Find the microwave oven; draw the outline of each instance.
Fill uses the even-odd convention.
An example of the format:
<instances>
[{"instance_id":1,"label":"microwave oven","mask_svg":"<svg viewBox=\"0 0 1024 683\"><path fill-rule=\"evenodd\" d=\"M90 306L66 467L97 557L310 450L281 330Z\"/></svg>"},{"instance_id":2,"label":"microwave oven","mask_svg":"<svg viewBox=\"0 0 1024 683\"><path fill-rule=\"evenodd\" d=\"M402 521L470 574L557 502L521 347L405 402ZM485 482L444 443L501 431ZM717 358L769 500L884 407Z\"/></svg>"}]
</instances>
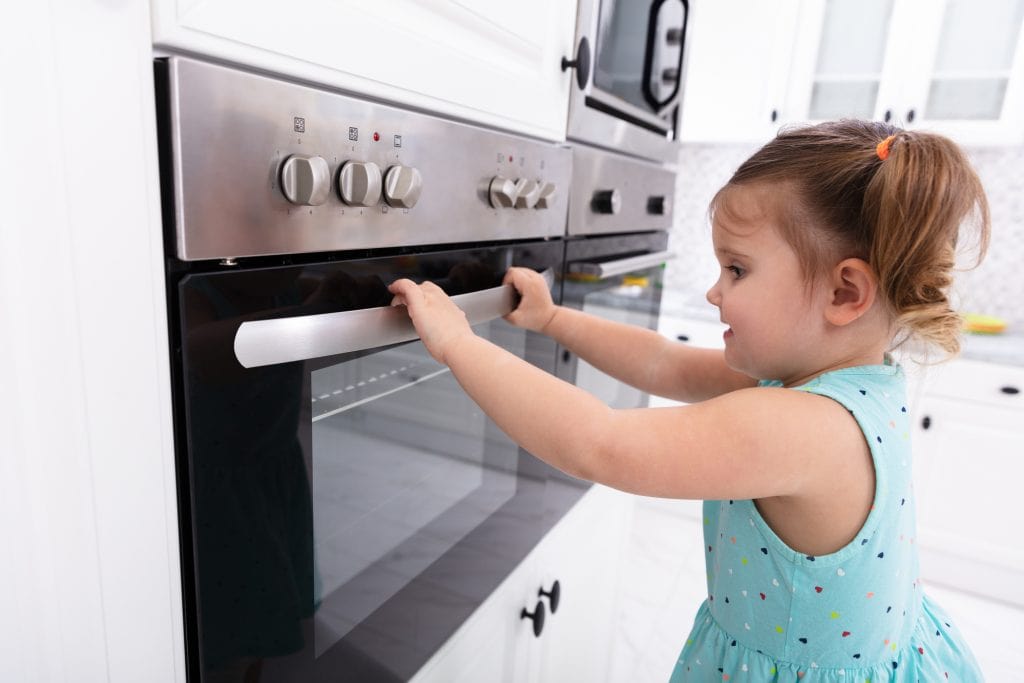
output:
<instances>
[{"instance_id":1,"label":"microwave oven","mask_svg":"<svg viewBox=\"0 0 1024 683\"><path fill-rule=\"evenodd\" d=\"M580 0L577 13L576 54L562 59L562 70L574 70L567 130L568 140L600 147L654 161L674 164L678 152L677 135L684 81L689 0Z\"/></svg>"}]
</instances>

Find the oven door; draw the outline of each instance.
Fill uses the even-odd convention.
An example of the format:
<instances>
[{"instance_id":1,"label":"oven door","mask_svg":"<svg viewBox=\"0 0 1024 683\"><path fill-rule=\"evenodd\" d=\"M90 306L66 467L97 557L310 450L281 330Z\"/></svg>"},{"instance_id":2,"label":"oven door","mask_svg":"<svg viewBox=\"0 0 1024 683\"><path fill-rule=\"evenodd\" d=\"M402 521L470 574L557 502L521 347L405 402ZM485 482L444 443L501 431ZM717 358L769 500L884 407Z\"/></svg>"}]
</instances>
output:
<instances>
[{"instance_id":1,"label":"oven door","mask_svg":"<svg viewBox=\"0 0 1024 683\"><path fill-rule=\"evenodd\" d=\"M185 551L190 681L397 681L409 679L517 565L580 495L552 499L546 492L551 469L516 446L474 405L447 368L433 361L420 341L411 341L405 313L389 307L388 283L402 277L436 282L463 302L476 333L547 371L553 371L557 352L552 341L509 325L499 317L514 306L514 293L499 283L511 264L542 270L561 267L564 245L559 241L245 269L195 269L175 281L181 363L177 379L179 465Z\"/></svg>"},{"instance_id":2,"label":"oven door","mask_svg":"<svg viewBox=\"0 0 1024 683\"><path fill-rule=\"evenodd\" d=\"M644 0L637 2L622 0L583 0L579 3L577 22L577 73L570 101L569 137L600 146L614 145L616 149L644 158L674 162L678 111L683 89L685 42L689 9L688 0Z\"/></svg>"},{"instance_id":3,"label":"oven door","mask_svg":"<svg viewBox=\"0 0 1024 683\"><path fill-rule=\"evenodd\" d=\"M674 255L667 250L668 234L663 231L570 240L566 245L566 264L563 286L563 305L614 321L657 330L662 293L664 265ZM557 375L594 395L612 407L623 409L647 406L649 395L607 375L565 349L560 349Z\"/></svg>"}]
</instances>

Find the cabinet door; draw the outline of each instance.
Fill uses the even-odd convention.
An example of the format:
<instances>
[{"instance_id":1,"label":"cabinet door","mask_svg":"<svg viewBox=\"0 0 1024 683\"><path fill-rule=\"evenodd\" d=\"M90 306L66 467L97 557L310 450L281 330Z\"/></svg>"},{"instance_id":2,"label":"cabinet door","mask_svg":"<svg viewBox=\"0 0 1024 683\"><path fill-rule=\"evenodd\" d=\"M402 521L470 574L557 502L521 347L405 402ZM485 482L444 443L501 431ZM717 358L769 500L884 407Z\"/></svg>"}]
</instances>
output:
<instances>
[{"instance_id":1,"label":"cabinet door","mask_svg":"<svg viewBox=\"0 0 1024 683\"><path fill-rule=\"evenodd\" d=\"M786 119L792 121L821 121L847 117L867 119L884 118L886 89L895 81L900 53L898 41L891 28L901 0L881 0L866 3L858 0L815 0L802 4L799 24L794 36L794 57L788 88Z\"/></svg>"},{"instance_id":2,"label":"cabinet door","mask_svg":"<svg viewBox=\"0 0 1024 683\"><path fill-rule=\"evenodd\" d=\"M521 0L515 3L496 3L485 0L440 0L430 3L401 0L153 0L154 43L160 46L211 56L379 98L555 140L564 140L571 74L560 71L560 57L574 53L575 4L566 0Z\"/></svg>"},{"instance_id":3,"label":"cabinet door","mask_svg":"<svg viewBox=\"0 0 1024 683\"><path fill-rule=\"evenodd\" d=\"M540 585L548 592L556 579L561 587L557 612L549 613L542 635L538 640L540 664L539 678L529 680L550 681L585 681L599 683L607 680L615 611L618 570L633 503L633 496L595 484L545 541L545 552L541 559Z\"/></svg>"},{"instance_id":4,"label":"cabinet door","mask_svg":"<svg viewBox=\"0 0 1024 683\"><path fill-rule=\"evenodd\" d=\"M1024 0L948 0L940 4L930 0L914 0L919 6L914 15L915 22L906 26L916 28L915 59L908 59L907 66L917 71L909 74L904 91L906 109L900 113L906 123L947 133L960 141L981 144L1012 144L1024 141Z\"/></svg>"},{"instance_id":5,"label":"cabinet door","mask_svg":"<svg viewBox=\"0 0 1024 683\"><path fill-rule=\"evenodd\" d=\"M917 424L914 435L915 480L918 505L918 537L922 558L922 578L1024 606L1024 586L1019 579L1024 572L1024 549L1020 542L1024 511L1020 505L1019 483L1024 476L1024 409L926 394L916 412Z\"/></svg>"},{"instance_id":6,"label":"cabinet door","mask_svg":"<svg viewBox=\"0 0 1024 683\"><path fill-rule=\"evenodd\" d=\"M798 9L798 0L782 0L773 3L751 2L744 0L716 0L712 2L694 3L691 13L692 30L688 49L686 78L680 123L680 139L689 142L748 141L762 143L773 137L780 123Z\"/></svg>"}]
</instances>

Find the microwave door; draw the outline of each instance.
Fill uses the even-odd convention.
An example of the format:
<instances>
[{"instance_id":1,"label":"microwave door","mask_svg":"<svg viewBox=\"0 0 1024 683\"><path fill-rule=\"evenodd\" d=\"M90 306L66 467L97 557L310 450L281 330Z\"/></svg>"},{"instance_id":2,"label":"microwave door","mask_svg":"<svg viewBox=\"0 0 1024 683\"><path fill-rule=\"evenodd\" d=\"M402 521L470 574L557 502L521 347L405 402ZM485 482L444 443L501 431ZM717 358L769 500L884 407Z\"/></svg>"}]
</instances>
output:
<instances>
[{"instance_id":1,"label":"microwave door","mask_svg":"<svg viewBox=\"0 0 1024 683\"><path fill-rule=\"evenodd\" d=\"M597 30L595 69L587 97L594 104L638 121L642 125L668 133L672 124L664 118L665 112L673 107L679 98L683 60L683 39L686 27L687 6L684 0L654 0L648 12L642 12L625 2L602 2Z\"/></svg>"}]
</instances>

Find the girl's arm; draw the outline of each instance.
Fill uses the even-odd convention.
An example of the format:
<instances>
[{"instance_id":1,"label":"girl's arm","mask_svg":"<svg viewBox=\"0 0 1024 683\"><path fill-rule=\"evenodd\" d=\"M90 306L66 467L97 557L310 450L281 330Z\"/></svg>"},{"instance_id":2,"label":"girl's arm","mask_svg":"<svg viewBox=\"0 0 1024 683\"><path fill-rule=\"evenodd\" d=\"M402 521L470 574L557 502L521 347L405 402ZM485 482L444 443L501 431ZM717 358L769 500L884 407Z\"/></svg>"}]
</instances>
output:
<instances>
[{"instance_id":1,"label":"girl's arm","mask_svg":"<svg viewBox=\"0 0 1024 683\"><path fill-rule=\"evenodd\" d=\"M826 492L821 481L844 481L844 461L852 461L849 448L835 446L834 442L865 447L859 428L844 408L831 400L802 392L766 388L735 391L691 406L658 409L614 410L584 391L541 370L473 333L463 314L436 285L400 280L390 286L397 303L404 303L428 351L439 361L448 365L464 390L511 438L535 456L572 475L642 495L685 498L740 499L800 495L807 491Z\"/></svg>"},{"instance_id":2,"label":"girl's arm","mask_svg":"<svg viewBox=\"0 0 1024 683\"><path fill-rule=\"evenodd\" d=\"M721 350L695 348L674 342L651 330L608 320L573 309L554 305L543 278L530 269L510 268L504 281L520 291L522 299L517 309L507 316L509 322L550 336L581 358L602 371L630 385L652 394L690 403L700 401L741 388L754 386L756 381L727 367Z\"/></svg>"}]
</instances>

